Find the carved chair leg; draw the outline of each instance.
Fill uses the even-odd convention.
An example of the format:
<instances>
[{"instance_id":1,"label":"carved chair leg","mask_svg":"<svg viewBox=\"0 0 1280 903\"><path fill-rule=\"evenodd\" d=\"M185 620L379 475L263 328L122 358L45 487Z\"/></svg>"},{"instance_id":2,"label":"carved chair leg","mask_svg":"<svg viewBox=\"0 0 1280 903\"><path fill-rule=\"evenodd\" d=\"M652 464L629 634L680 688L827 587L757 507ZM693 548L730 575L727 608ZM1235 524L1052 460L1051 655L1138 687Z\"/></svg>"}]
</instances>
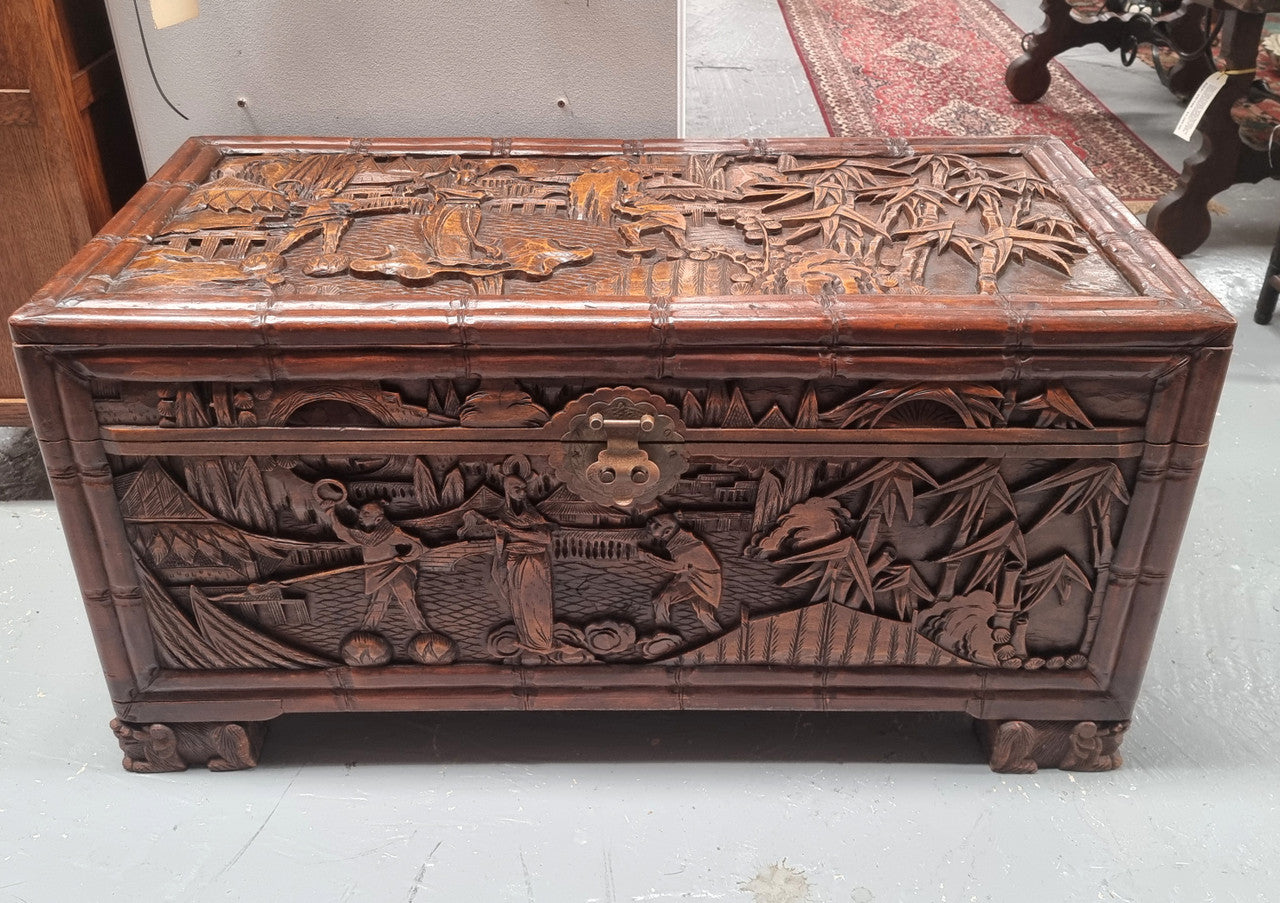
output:
<instances>
[{"instance_id":1,"label":"carved chair leg","mask_svg":"<svg viewBox=\"0 0 1280 903\"><path fill-rule=\"evenodd\" d=\"M1043 766L1075 771L1107 771L1119 768L1123 760L1118 750L1129 722L1057 721L983 721L976 722L979 735L989 752L991 770L1002 773L1031 774Z\"/></svg>"},{"instance_id":2,"label":"carved chair leg","mask_svg":"<svg viewBox=\"0 0 1280 903\"><path fill-rule=\"evenodd\" d=\"M1082 20L1072 16L1072 6L1065 0L1041 0L1040 8L1046 16L1040 27L1023 38L1024 52L1008 66L1005 76L1006 87L1017 101L1028 103L1036 101L1047 91L1051 79L1047 66L1054 57L1068 49L1099 42L1113 51L1121 47L1128 27L1124 21L1108 13Z\"/></svg>"},{"instance_id":3,"label":"carved chair leg","mask_svg":"<svg viewBox=\"0 0 1280 903\"><path fill-rule=\"evenodd\" d=\"M266 731L267 722L209 722L158 724L136 724L113 719L110 725L125 755L122 765L126 770L137 773L181 772L192 766L204 765L212 771L226 771L246 769L256 766Z\"/></svg>"},{"instance_id":4,"label":"carved chair leg","mask_svg":"<svg viewBox=\"0 0 1280 903\"><path fill-rule=\"evenodd\" d=\"M1255 322L1266 325L1271 322L1277 303L1277 298L1280 293L1280 231L1277 236L1265 274L1254 317Z\"/></svg>"},{"instance_id":5,"label":"carved chair leg","mask_svg":"<svg viewBox=\"0 0 1280 903\"><path fill-rule=\"evenodd\" d=\"M1186 0L1178 12L1167 20L1167 34L1175 48L1188 52L1202 45L1205 39L1205 27L1208 8ZM1177 98L1184 100L1193 95L1200 85L1216 68L1211 53L1206 52L1189 59L1180 59L1162 75L1162 81Z\"/></svg>"},{"instance_id":6,"label":"carved chair leg","mask_svg":"<svg viewBox=\"0 0 1280 903\"><path fill-rule=\"evenodd\" d=\"M1240 169L1244 149L1237 126L1231 116L1232 105L1243 97L1250 86L1265 17L1261 14L1246 14L1229 8L1220 13L1225 16L1221 45L1226 71L1248 70L1229 77L1204 114L1198 129L1201 139L1200 149L1185 161L1177 186L1153 206L1147 217L1147 228L1176 255L1182 256L1195 250L1207 239L1212 225L1208 205L1212 197L1241 179Z\"/></svg>"}]
</instances>

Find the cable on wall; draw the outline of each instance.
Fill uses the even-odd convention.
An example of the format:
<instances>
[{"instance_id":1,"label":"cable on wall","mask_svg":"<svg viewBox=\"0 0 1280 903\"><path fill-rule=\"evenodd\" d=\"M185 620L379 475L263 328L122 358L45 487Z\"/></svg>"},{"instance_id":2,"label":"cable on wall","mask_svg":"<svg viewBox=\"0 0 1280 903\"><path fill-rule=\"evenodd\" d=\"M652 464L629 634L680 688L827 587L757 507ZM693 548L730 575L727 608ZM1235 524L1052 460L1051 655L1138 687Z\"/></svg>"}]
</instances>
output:
<instances>
[{"instance_id":1,"label":"cable on wall","mask_svg":"<svg viewBox=\"0 0 1280 903\"><path fill-rule=\"evenodd\" d=\"M189 117L180 111L168 97L161 86L153 64L146 37L145 30L139 8L138 0L132 0L145 58L154 84L159 94L166 104L178 115L183 119L189 121Z\"/></svg>"}]
</instances>

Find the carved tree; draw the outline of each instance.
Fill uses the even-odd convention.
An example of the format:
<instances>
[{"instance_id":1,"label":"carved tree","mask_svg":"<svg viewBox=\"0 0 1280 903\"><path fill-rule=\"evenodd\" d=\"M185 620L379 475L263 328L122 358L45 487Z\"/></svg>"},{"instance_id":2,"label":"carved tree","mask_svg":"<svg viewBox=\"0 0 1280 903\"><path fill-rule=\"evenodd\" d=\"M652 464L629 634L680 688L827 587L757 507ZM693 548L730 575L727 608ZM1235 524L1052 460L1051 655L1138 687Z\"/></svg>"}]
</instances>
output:
<instances>
[{"instance_id":1,"label":"carved tree","mask_svg":"<svg viewBox=\"0 0 1280 903\"><path fill-rule=\"evenodd\" d=\"M978 465L933 490L920 495L921 500L946 499L946 504L932 522L933 527L957 518L960 522L947 560L939 594L940 598L949 599L953 595L958 568L968 554L961 554L973 544L988 523L989 510L1003 510L1005 515L1016 522L1016 508L1012 495L1000 472L998 461L989 461Z\"/></svg>"},{"instance_id":2,"label":"carved tree","mask_svg":"<svg viewBox=\"0 0 1280 903\"><path fill-rule=\"evenodd\" d=\"M816 583L811 601L829 601L874 612L877 591L888 592L900 617L909 617L919 599L933 599L933 593L912 565L896 562L897 551L892 544L877 546L882 526L893 527L896 520L910 521L915 511L915 484L937 485L920 466L906 459L889 459L873 465L838 488L787 513L795 516L800 508L810 512L804 526L813 536L838 535L838 539L778 560L779 565L801 565L804 569L782 583L786 587ZM865 490L866 496L854 525L846 528L848 511L838 501ZM795 530L784 516L778 528Z\"/></svg>"},{"instance_id":3,"label":"carved tree","mask_svg":"<svg viewBox=\"0 0 1280 903\"><path fill-rule=\"evenodd\" d=\"M1020 489L1017 495L1032 494L1061 489L1060 495L1029 532L1034 532L1059 517L1085 513L1092 545L1094 576L1093 594L1080 653L1087 655L1095 638L1114 552L1113 512L1116 506L1126 507L1131 500L1123 475L1114 463L1107 461L1082 461L1070 464L1057 473Z\"/></svg>"},{"instance_id":4,"label":"carved tree","mask_svg":"<svg viewBox=\"0 0 1280 903\"><path fill-rule=\"evenodd\" d=\"M907 459L894 458L880 461L827 495L833 498L844 497L863 489L869 490L862 508L859 537L868 549L875 544L882 524L892 528L899 513L904 521L910 521L915 511L915 486L918 482L934 488L937 484L931 476L918 465Z\"/></svg>"}]
</instances>

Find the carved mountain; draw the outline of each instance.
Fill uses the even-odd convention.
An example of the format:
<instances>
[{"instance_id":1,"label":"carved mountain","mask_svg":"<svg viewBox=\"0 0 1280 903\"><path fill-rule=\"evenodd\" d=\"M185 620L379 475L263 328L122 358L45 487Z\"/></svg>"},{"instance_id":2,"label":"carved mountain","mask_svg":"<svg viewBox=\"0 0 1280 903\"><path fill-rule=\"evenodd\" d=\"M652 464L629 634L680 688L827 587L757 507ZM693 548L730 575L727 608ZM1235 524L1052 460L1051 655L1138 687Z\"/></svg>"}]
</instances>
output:
<instances>
[{"instance_id":1,"label":"carved mountain","mask_svg":"<svg viewBox=\"0 0 1280 903\"><path fill-rule=\"evenodd\" d=\"M727 409L720 425L726 429L749 429L755 425L740 388L735 387Z\"/></svg>"},{"instance_id":2,"label":"carved mountain","mask_svg":"<svg viewBox=\"0 0 1280 903\"><path fill-rule=\"evenodd\" d=\"M756 425L762 429L790 429L791 425L787 420L785 416L777 405L774 405L760 420Z\"/></svg>"},{"instance_id":3,"label":"carved mountain","mask_svg":"<svg viewBox=\"0 0 1280 903\"><path fill-rule=\"evenodd\" d=\"M704 412L701 404L692 392L685 391L682 401L682 418L687 426L691 428L699 428L703 426Z\"/></svg>"},{"instance_id":4,"label":"carved mountain","mask_svg":"<svg viewBox=\"0 0 1280 903\"><path fill-rule=\"evenodd\" d=\"M139 522L155 521L168 522L188 521L195 522L215 522L216 518L196 504L177 484L155 458L147 460L140 470L117 477L115 481L115 488L123 515L128 520Z\"/></svg>"}]
</instances>

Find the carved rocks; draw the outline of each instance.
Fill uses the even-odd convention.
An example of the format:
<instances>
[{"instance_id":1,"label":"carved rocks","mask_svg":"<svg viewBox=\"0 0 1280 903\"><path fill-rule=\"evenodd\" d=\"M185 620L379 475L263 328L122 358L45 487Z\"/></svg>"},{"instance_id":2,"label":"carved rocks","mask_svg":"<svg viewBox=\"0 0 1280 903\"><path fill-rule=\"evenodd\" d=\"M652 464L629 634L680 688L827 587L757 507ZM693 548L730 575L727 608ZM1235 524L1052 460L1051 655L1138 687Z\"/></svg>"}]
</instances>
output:
<instances>
[{"instance_id":1,"label":"carved rocks","mask_svg":"<svg viewBox=\"0 0 1280 903\"><path fill-rule=\"evenodd\" d=\"M1143 232L1060 143L1047 139L936 141L569 142L195 138L13 323L17 356L119 722L114 726L133 770L247 767L257 756L256 721L284 712L583 709L937 709L1005 719L992 730L994 768L1112 768L1150 650L1229 356L1232 319Z\"/></svg>"}]
</instances>

